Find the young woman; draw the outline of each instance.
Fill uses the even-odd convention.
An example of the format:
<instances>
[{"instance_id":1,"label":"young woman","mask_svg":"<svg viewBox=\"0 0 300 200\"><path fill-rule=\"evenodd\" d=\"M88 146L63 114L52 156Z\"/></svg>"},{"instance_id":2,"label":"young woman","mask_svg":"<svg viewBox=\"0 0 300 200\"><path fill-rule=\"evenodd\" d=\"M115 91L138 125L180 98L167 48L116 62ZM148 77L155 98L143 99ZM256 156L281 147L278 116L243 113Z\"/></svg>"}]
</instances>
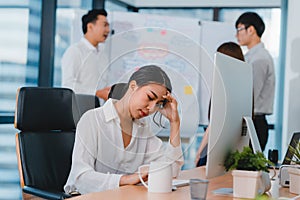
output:
<instances>
[{"instance_id":1,"label":"young woman","mask_svg":"<svg viewBox=\"0 0 300 200\"><path fill-rule=\"evenodd\" d=\"M171 94L172 88L170 80L166 73L161 68L151 65L142 67L132 74L128 83L128 89L124 96L119 100L109 99L102 107L89 111L82 116L77 126L72 161L72 165L68 180L64 188L66 193L77 192L82 194L92 192L100 191L117 188L120 186L139 183L139 178L136 173L140 165L148 164L152 161L161 160L172 162L173 176L176 177L180 170L183 163L183 159L180 140L180 120L177 108L177 101ZM151 132L149 123L144 117L158 112L167 118L170 124L170 139L168 145L164 146L161 140ZM147 179L146 173L142 178Z\"/></svg>"},{"instance_id":2,"label":"young woman","mask_svg":"<svg viewBox=\"0 0 300 200\"><path fill-rule=\"evenodd\" d=\"M237 44L233 42L226 42L222 44L217 48L217 52L219 52L227 55L245 62L241 47ZM196 167L206 165L207 153L208 137L209 129L209 125L205 132L199 147L197 153L196 152L196 157L194 161ZM210 118L210 104L209 107L209 111L208 118Z\"/></svg>"}]
</instances>

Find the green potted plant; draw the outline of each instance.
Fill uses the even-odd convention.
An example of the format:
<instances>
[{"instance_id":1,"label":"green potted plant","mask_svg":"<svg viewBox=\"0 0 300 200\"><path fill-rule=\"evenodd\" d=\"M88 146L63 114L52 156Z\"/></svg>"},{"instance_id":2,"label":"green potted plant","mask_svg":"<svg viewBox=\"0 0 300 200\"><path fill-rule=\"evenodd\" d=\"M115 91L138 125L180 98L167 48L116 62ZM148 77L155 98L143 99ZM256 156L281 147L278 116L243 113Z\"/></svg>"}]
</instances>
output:
<instances>
[{"instance_id":1,"label":"green potted plant","mask_svg":"<svg viewBox=\"0 0 300 200\"><path fill-rule=\"evenodd\" d=\"M232 170L233 180L233 196L240 198L255 198L257 195L262 194L266 191L270 189L271 185L270 179L268 174L269 170L268 169L268 165L273 165L273 163L266 158L263 153L259 152L254 153L250 147L244 147L242 152L237 151L231 152L227 155L224 164L226 171ZM247 185L247 187L244 186Z\"/></svg>"},{"instance_id":2,"label":"green potted plant","mask_svg":"<svg viewBox=\"0 0 300 200\"><path fill-rule=\"evenodd\" d=\"M290 183L289 190L292 193L296 194L300 194L300 155L300 141L293 141L293 144L289 146L289 150L292 154L293 155L292 159L290 159L292 165L298 165L298 167L293 166L288 169Z\"/></svg>"}]
</instances>

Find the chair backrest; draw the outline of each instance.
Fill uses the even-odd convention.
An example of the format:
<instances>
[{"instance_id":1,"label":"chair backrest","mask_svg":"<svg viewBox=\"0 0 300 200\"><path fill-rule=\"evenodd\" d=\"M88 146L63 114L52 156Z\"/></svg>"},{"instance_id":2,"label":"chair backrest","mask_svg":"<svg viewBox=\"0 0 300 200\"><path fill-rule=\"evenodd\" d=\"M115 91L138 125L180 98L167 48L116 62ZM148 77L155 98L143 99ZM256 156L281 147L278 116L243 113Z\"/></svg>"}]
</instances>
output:
<instances>
[{"instance_id":1,"label":"chair backrest","mask_svg":"<svg viewBox=\"0 0 300 200\"><path fill-rule=\"evenodd\" d=\"M21 132L16 134L16 143L20 176L21 182L21 186L29 186L50 191L54 191L63 192L63 187L66 182L71 166L72 154L75 137L75 128L79 118L79 112L74 92L71 89L61 88L22 87L19 91L17 97L17 101L15 117L15 125Z\"/></svg>"},{"instance_id":2,"label":"chair backrest","mask_svg":"<svg viewBox=\"0 0 300 200\"><path fill-rule=\"evenodd\" d=\"M94 95L82 94L75 94L80 114L80 116L81 116L87 111L94 108L100 107L100 102L98 97Z\"/></svg>"},{"instance_id":3,"label":"chair backrest","mask_svg":"<svg viewBox=\"0 0 300 200\"><path fill-rule=\"evenodd\" d=\"M118 99L118 100L122 98L126 92L127 90L127 83L117 83L113 85L112 86L108 95L108 98Z\"/></svg>"}]
</instances>

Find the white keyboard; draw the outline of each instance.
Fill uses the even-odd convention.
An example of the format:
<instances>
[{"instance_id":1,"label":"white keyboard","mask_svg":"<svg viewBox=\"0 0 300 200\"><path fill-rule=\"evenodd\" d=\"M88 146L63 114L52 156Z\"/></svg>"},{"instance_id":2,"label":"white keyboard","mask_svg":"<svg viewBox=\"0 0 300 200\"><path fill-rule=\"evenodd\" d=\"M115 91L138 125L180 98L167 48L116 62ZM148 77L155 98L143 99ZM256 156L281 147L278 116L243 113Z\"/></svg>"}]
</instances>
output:
<instances>
[{"instance_id":1,"label":"white keyboard","mask_svg":"<svg viewBox=\"0 0 300 200\"><path fill-rule=\"evenodd\" d=\"M172 180L172 185L176 187L180 187L189 185L189 180L179 179L176 179Z\"/></svg>"}]
</instances>

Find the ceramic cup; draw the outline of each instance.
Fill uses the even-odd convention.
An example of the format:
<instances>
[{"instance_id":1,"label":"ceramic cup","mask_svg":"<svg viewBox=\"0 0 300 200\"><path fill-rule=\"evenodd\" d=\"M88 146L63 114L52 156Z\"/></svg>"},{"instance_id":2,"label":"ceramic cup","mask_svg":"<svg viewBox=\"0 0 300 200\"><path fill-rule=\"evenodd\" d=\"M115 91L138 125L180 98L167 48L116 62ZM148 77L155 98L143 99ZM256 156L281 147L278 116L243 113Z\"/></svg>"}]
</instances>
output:
<instances>
[{"instance_id":1,"label":"ceramic cup","mask_svg":"<svg viewBox=\"0 0 300 200\"><path fill-rule=\"evenodd\" d=\"M171 163L162 161L155 161L150 163L150 165L143 165L138 168L138 174L141 182L147 189L148 187L148 192L159 193L167 193L172 191L172 167ZM148 184L144 182L140 174L144 171L143 168L149 168L148 175Z\"/></svg>"}]
</instances>

